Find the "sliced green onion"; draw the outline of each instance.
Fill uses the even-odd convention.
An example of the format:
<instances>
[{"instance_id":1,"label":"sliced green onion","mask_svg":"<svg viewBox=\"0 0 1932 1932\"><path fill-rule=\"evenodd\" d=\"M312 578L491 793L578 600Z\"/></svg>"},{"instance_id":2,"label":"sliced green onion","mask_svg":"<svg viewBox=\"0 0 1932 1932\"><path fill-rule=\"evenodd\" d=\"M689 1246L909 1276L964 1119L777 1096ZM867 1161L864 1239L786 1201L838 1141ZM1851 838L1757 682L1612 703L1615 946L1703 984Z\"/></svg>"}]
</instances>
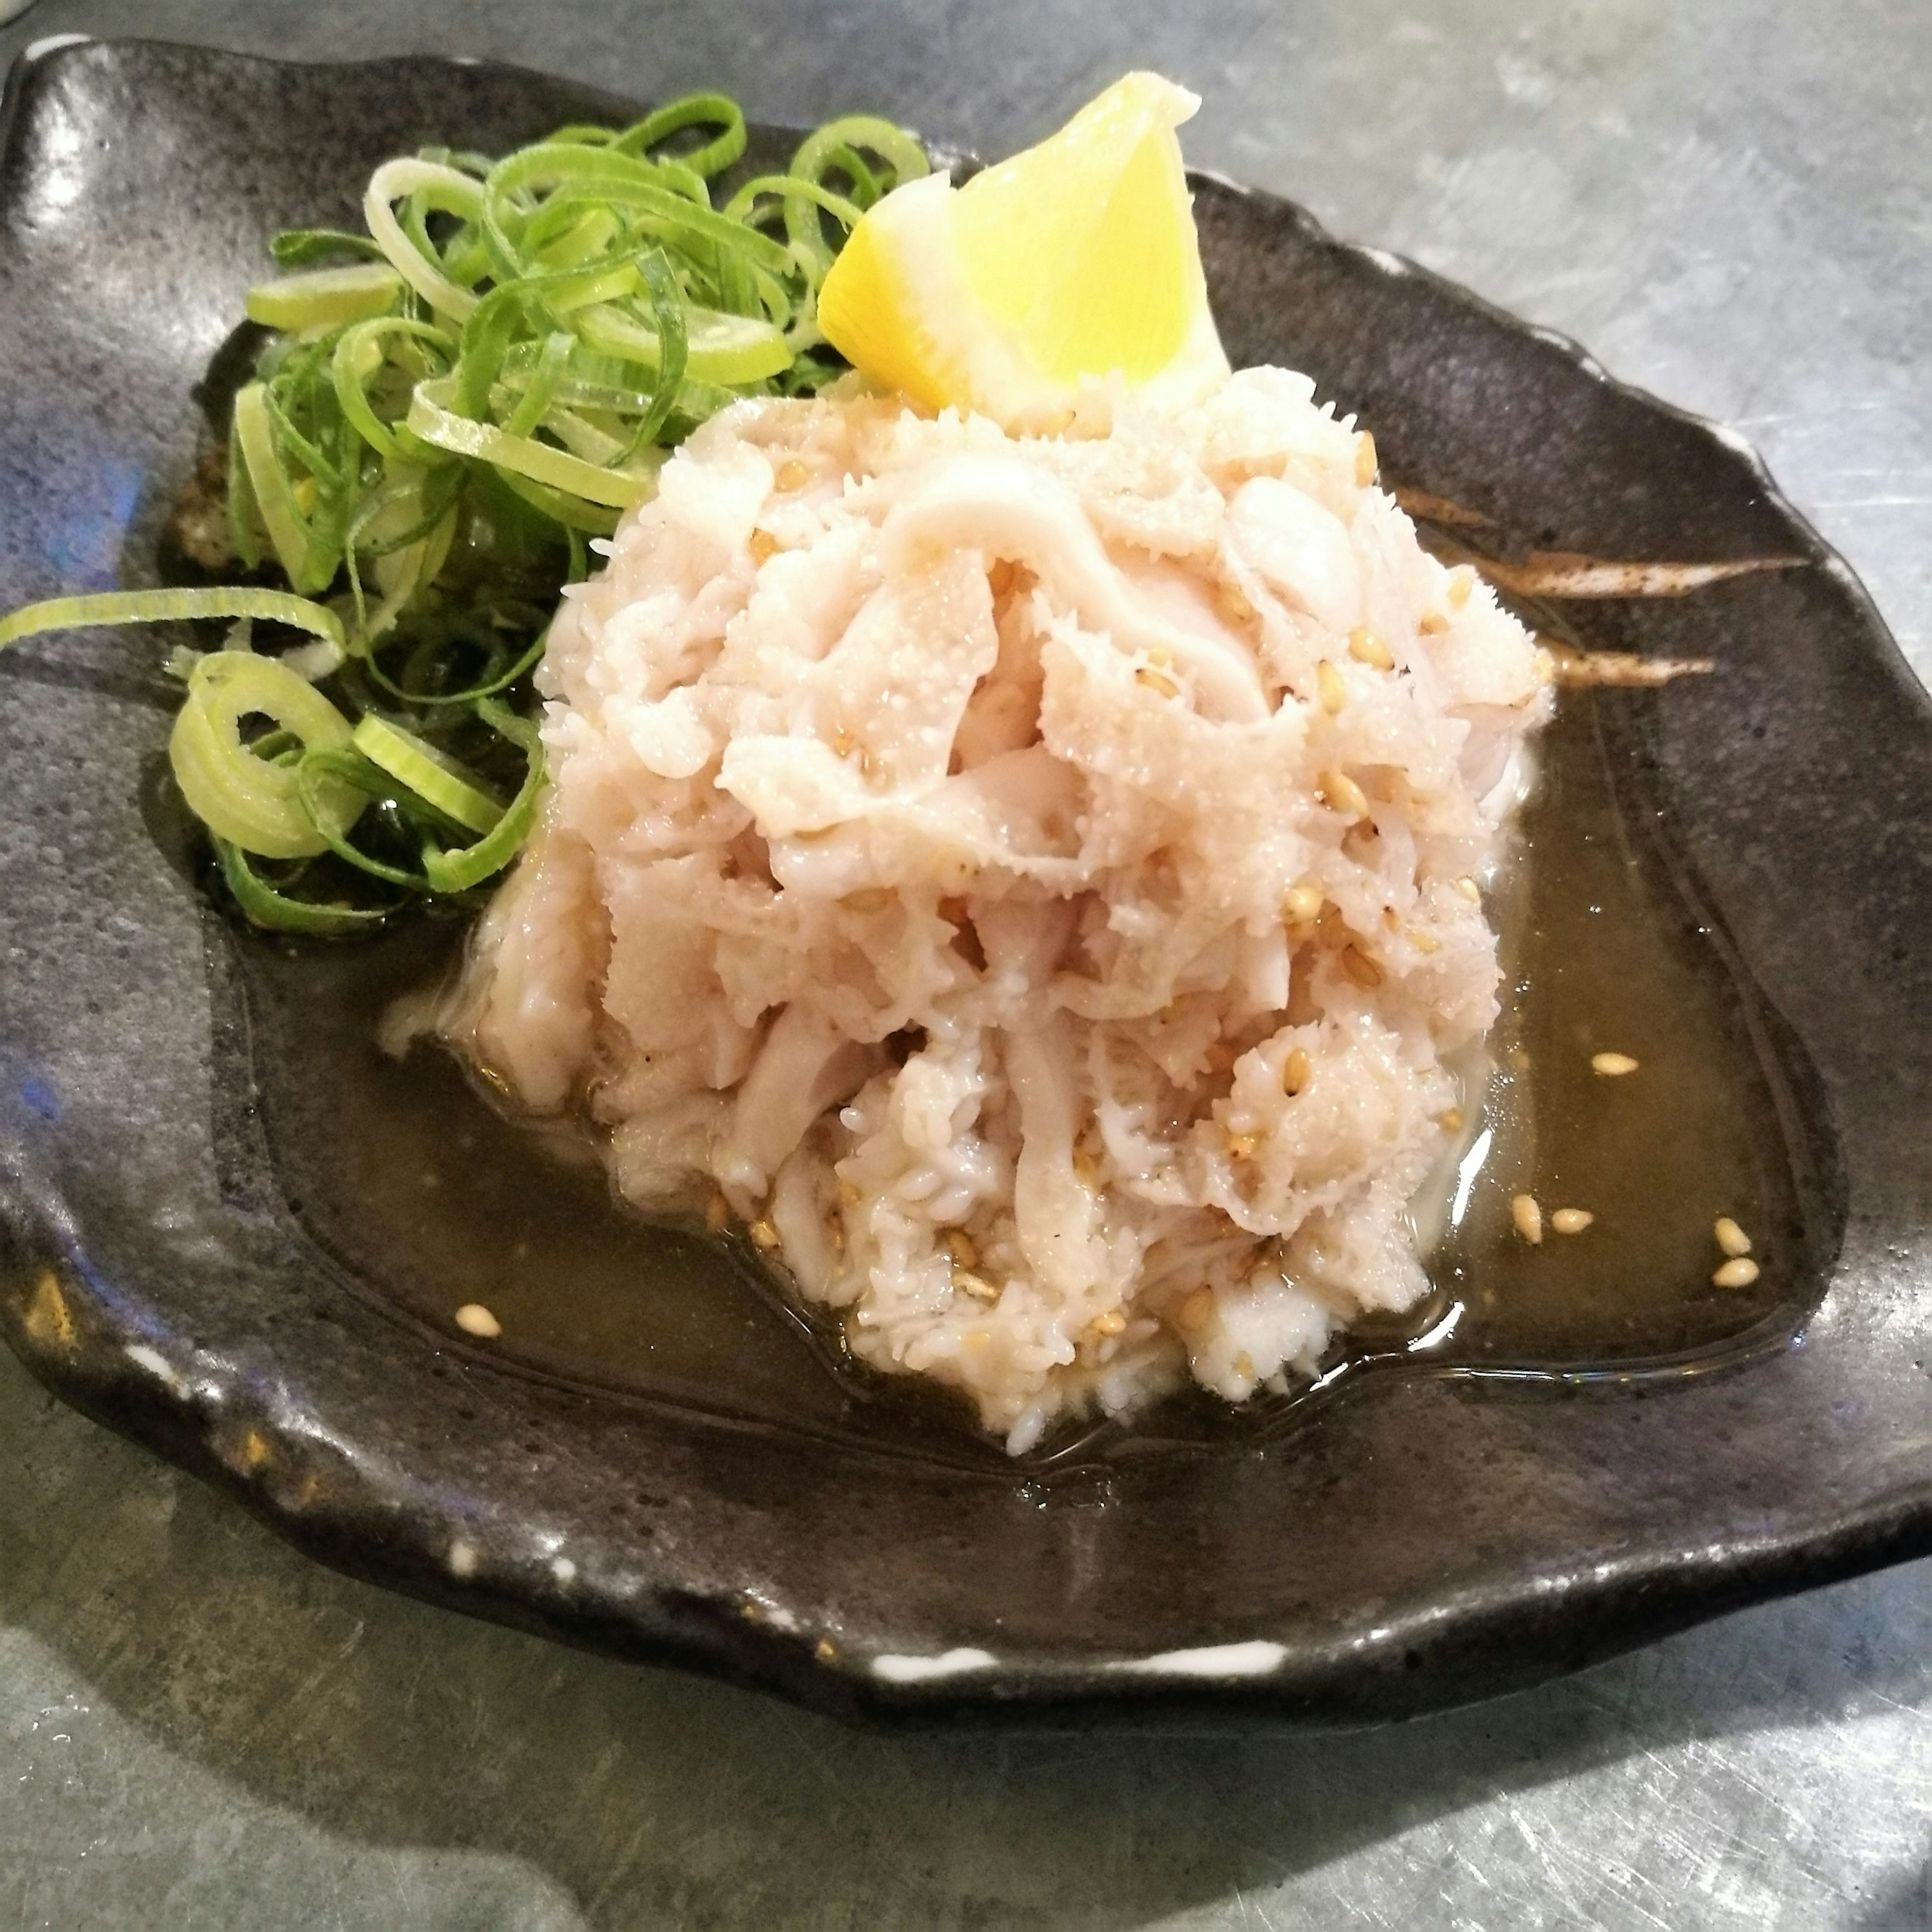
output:
<instances>
[{"instance_id":1,"label":"sliced green onion","mask_svg":"<svg viewBox=\"0 0 1932 1932\"><path fill-rule=\"evenodd\" d=\"M262 857L309 857L326 849L328 842L302 805L294 770L261 757L241 738L241 722L251 715L265 716L309 748L337 748L350 742L352 728L340 712L309 683L276 661L248 653L221 651L202 658L190 676L188 698L170 734L170 755L176 778L190 806L215 835ZM363 796L346 788L336 787L324 794L323 803L336 831L346 831L363 809Z\"/></svg>"},{"instance_id":2,"label":"sliced green onion","mask_svg":"<svg viewBox=\"0 0 1932 1932\"><path fill-rule=\"evenodd\" d=\"M271 256L280 267L301 268L336 255L346 254L366 258L380 259L380 250L368 236L326 229L286 230L275 236L270 244Z\"/></svg>"},{"instance_id":3,"label":"sliced green onion","mask_svg":"<svg viewBox=\"0 0 1932 1932\"><path fill-rule=\"evenodd\" d=\"M382 314L392 308L403 285L401 276L386 262L369 262L346 267L320 268L256 285L248 292L244 310L250 320L262 326L291 332L331 326Z\"/></svg>"},{"instance_id":4,"label":"sliced green onion","mask_svg":"<svg viewBox=\"0 0 1932 1932\"><path fill-rule=\"evenodd\" d=\"M272 333L229 420L227 506L232 543L246 568L278 567L291 588L148 591L54 599L0 620L0 642L84 624L224 617L241 622L225 649L205 655L177 646L169 666L187 689L170 747L182 791L211 830L232 896L249 919L286 932L335 934L367 929L416 895L466 892L508 864L529 832L544 778L541 739L499 698L522 686L542 657L556 592L590 571L586 538L612 534L622 512L650 498L669 446L743 395L809 394L842 366L817 330L818 285L861 211L927 164L909 135L864 116L831 124L802 145L789 171L752 179L716 207L712 184L746 149L744 116L725 96L699 94L664 106L627 128L573 127L499 160L432 146L377 168L364 197L368 236L320 228L290 230L272 245L280 276L250 290L248 314ZM525 775L508 806L464 758L487 732L523 752ZM273 658L254 654L245 626L256 617L302 629L311 640ZM410 837L422 839L422 872L407 862Z\"/></svg>"},{"instance_id":5,"label":"sliced green onion","mask_svg":"<svg viewBox=\"0 0 1932 1932\"><path fill-rule=\"evenodd\" d=\"M248 386L236 395L233 420L239 450L248 472L252 498L279 562L297 592L310 593L326 588L334 572L334 559L327 556L304 518L276 450L274 428L267 401L266 386L259 382Z\"/></svg>"},{"instance_id":6,"label":"sliced green onion","mask_svg":"<svg viewBox=\"0 0 1932 1932\"><path fill-rule=\"evenodd\" d=\"M278 622L307 632L333 647L338 663L346 641L341 621L332 611L310 599L268 589L219 587L90 593L54 598L23 607L0 620L0 648L36 634L61 630L151 622L250 619Z\"/></svg>"},{"instance_id":7,"label":"sliced green onion","mask_svg":"<svg viewBox=\"0 0 1932 1932\"><path fill-rule=\"evenodd\" d=\"M467 890L502 869L515 856L529 836L545 778L545 762L541 737L536 727L490 698L478 700L476 713L495 732L524 751L527 763L525 778L516 795L493 830L472 845L447 851L426 847L423 856L424 872L434 892L451 893Z\"/></svg>"},{"instance_id":8,"label":"sliced green onion","mask_svg":"<svg viewBox=\"0 0 1932 1932\"><path fill-rule=\"evenodd\" d=\"M340 937L368 932L380 924L393 908L364 908L300 900L283 893L262 880L250 866L247 854L235 844L216 835L214 841L226 883L240 908L251 922L265 928L318 936Z\"/></svg>"},{"instance_id":9,"label":"sliced green onion","mask_svg":"<svg viewBox=\"0 0 1932 1932\"><path fill-rule=\"evenodd\" d=\"M638 463L622 470L610 470L526 436L513 436L489 424L455 414L449 407L454 383L446 379L418 385L406 422L411 433L434 446L488 463L594 503L621 508L648 498L655 490L656 466Z\"/></svg>"},{"instance_id":10,"label":"sliced green onion","mask_svg":"<svg viewBox=\"0 0 1932 1932\"><path fill-rule=\"evenodd\" d=\"M372 713L362 718L353 729L352 745L369 760L464 828L481 834L490 832L503 817L505 807L482 789L476 774L446 752L390 722Z\"/></svg>"},{"instance_id":11,"label":"sliced green onion","mask_svg":"<svg viewBox=\"0 0 1932 1932\"><path fill-rule=\"evenodd\" d=\"M704 310L687 310L687 372L695 379L726 386L751 385L778 374L790 365L792 354L782 331L766 320ZM578 330L586 345L610 356L656 369L663 354L657 332L609 305L586 309L574 319Z\"/></svg>"},{"instance_id":12,"label":"sliced green onion","mask_svg":"<svg viewBox=\"0 0 1932 1932\"><path fill-rule=\"evenodd\" d=\"M679 157L684 165L700 176L708 177L734 164L745 152L748 134L743 112L736 103L722 94L709 93L690 95L654 111L608 141L613 152L641 154L693 125L716 125L722 130L715 139L696 151Z\"/></svg>"},{"instance_id":13,"label":"sliced green onion","mask_svg":"<svg viewBox=\"0 0 1932 1932\"><path fill-rule=\"evenodd\" d=\"M434 309L460 322L474 310L478 298L472 290L458 286L406 234L395 216L392 203L406 196L423 194L431 206L474 220L483 212L483 188L473 177L449 167L410 158L390 162L376 170L364 198L364 212L373 237L397 272Z\"/></svg>"}]
</instances>

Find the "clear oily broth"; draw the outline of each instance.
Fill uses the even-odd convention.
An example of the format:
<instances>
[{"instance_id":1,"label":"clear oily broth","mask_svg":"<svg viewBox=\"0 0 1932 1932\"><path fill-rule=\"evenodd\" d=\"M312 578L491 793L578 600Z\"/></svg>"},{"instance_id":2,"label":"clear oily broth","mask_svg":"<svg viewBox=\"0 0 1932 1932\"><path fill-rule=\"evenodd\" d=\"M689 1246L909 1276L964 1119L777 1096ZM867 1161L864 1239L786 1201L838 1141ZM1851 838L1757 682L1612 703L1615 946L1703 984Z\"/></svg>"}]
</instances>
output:
<instances>
[{"instance_id":1,"label":"clear oily broth","mask_svg":"<svg viewBox=\"0 0 1932 1932\"><path fill-rule=\"evenodd\" d=\"M1792 1100L1754 1000L1673 874L1664 826L1642 798L1628 724L1633 706L1670 702L1669 694L1568 692L1541 742L1541 781L1521 818L1520 854L1489 907L1504 934L1504 1012L1490 1042L1495 1071L1467 1106L1461 1162L1447 1182L1443 1232L1429 1262L1435 1292L1400 1321L1366 1323L1339 1342L1315 1392L1396 1362L1439 1371L1584 1377L1693 1372L1735 1362L1792 1331L1814 1298L1822 1228L1794 1146ZM311 1236L362 1285L450 1340L536 1373L777 1424L856 1437L905 1452L1005 1460L945 1391L860 1369L843 1358L833 1327L792 1306L745 1242L646 1220L615 1199L591 1148L566 1129L542 1133L493 1108L449 1054L422 1043L399 1063L376 1046L377 1021L391 1002L452 970L463 940L456 925L423 920L367 944L302 946L238 936L255 1077L272 1153L290 1204ZM1048 1441L1036 1460L1250 1443L1305 1411L1308 1390L1233 1408L1198 1391L1173 1398L1136 1420ZM1713 1222L1724 1215L1749 1232L1761 1273L1747 1288L1718 1288ZM502 1324L501 1339L478 1345L457 1330L454 1310L484 1304ZM1533 1246L1516 1229L1510 1202L1525 1192L1540 1204L1545 1233ZM1635 1072L1609 1078L1591 1066L1604 1051L1634 1058ZM1550 1217L1566 1207L1594 1217L1582 1233L1557 1233Z\"/></svg>"}]
</instances>

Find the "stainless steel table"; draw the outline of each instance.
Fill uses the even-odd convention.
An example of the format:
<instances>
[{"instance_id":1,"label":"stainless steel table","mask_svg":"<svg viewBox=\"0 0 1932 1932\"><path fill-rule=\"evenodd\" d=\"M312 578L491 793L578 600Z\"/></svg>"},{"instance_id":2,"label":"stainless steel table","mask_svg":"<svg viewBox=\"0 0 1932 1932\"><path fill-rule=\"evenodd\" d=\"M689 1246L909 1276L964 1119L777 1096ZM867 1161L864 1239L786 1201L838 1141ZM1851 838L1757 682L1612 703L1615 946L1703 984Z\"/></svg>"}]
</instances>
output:
<instances>
[{"instance_id":1,"label":"stainless steel table","mask_svg":"<svg viewBox=\"0 0 1932 1932\"><path fill-rule=\"evenodd\" d=\"M1539 1692L1378 1732L1333 1738L956 1741L859 1736L751 1694L586 1658L375 1592L305 1564L226 1502L51 1402L7 1359L0 1377L0 1928L1923 1928L1932 1925L1932 1564L1910 1567L1720 1622ZM428 50L519 59L642 94L723 86L772 119L873 105L986 152L1019 145L1128 65L1156 64L1204 94L1192 158L1302 200L1338 230L1403 251L1588 343L1616 373L1740 428L1869 585L1922 676L1932 668L1932 8L1924 0L910 0L898 8L843 0L48 0L0 31L0 59L51 33L143 34L316 59Z\"/></svg>"}]
</instances>

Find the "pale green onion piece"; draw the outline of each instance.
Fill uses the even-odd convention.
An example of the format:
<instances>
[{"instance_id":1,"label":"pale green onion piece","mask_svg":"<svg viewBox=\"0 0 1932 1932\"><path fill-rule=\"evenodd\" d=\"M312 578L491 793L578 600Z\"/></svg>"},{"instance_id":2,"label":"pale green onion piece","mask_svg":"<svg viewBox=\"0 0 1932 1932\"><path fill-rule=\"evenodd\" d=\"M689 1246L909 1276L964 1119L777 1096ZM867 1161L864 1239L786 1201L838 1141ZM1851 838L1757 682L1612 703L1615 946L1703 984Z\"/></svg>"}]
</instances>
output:
<instances>
[{"instance_id":1,"label":"pale green onion piece","mask_svg":"<svg viewBox=\"0 0 1932 1932\"><path fill-rule=\"evenodd\" d=\"M298 900L277 890L255 874L244 850L218 835L214 840L226 882L238 904L252 923L265 928L313 935L338 937L370 931L388 915L388 908L361 908Z\"/></svg>"},{"instance_id":2,"label":"pale green onion piece","mask_svg":"<svg viewBox=\"0 0 1932 1932\"><path fill-rule=\"evenodd\" d=\"M484 835L492 830L502 818L505 807L476 783L476 775L448 754L382 718L370 713L358 722L352 734L353 747L380 768L464 828Z\"/></svg>"},{"instance_id":3,"label":"pale green onion piece","mask_svg":"<svg viewBox=\"0 0 1932 1932\"><path fill-rule=\"evenodd\" d=\"M685 166L706 178L736 161L745 152L748 134L742 111L734 100L719 93L700 93L685 97L656 110L608 141L614 152L644 154L680 131L694 126L716 125L722 130L717 137L695 152L678 157Z\"/></svg>"},{"instance_id":4,"label":"pale green onion piece","mask_svg":"<svg viewBox=\"0 0 1932 1932\"><path fill-rule=\"evenodd\" d=\"M320 268L259 284L248 291L244 310L250 320L261 326L292 332L334 326L383 314L393 306L404 286L400 274L386 262L370 262L346 267Z\"/></svg>"},{"instance_id":5,"label":"pale green onion piece","mask_svg":"<svg viewBox=\"0 0 1932 1932\"><path fill-rule=\"evenodd\" d=\"M394 458L398 451L392 430L376 416L364 386L385 361L381 344L386 338L397 337L424 342L452 360L457 352L456 343L446 332L431 325L399 316L385 316L358 323L345 331L332 354L331 370L333 385L344 414L364 440L384 457Z\"/></svg>"},{"instance_id":6,"label":"pale green onion piece","mask_svg":"<svg viewBox=\"0 0 1932 1932\"><path fill-rule=\"evenodd\" d=\"M686 374L695 380L727 386L749 385L778 375L790 367L794 356L782 332L768 321L693 308L687 313ZM582 339L591 349L656 370L661 362L661 349L656 332L610 306L585 308L572 319Z\"/></svg>"},{"instance_id":7,"label":"pale green onion piece","mask_svg":"<svg viewBox=\"0 0 1932 1932\"><path fill-rule=\"evenodd\" d=\"M213 619L258 619L279 622L314 635L332 651L332 670L342 662L346 638L341 622L332 611L309 599L273 590L222 587L205 589L170 589L93 593L58 598L25 607L0 620L0 648L37 633L140 622Z\"/></svg>"},{"instance_id":8,"label":"pale green onion piece","mask_svg":"<svg viewBox=\"0 0 1932 1932\"><path fill-rule=\"evenodd\" d=\"M299 797L294 770L265 760L241 739L241 722L250 716L265 716L309 748L338 748L350 742L352 728L340 711L300 676L272 658L224 651L202 658L190 676L188 698L170 734L170 760L186 802L215 835L262 857L293 858L314 856L328 846ZM344 832L362 811L364 797L346 787L325 788L319 795L336 830Z\"/></svg>"},{"instance_id":9,"label":"pale green onion piece","mask_svg":"<svg viewBox=\"0 0 1932 1932\"><path fill-rule=\"evenodd\" d=\"M469 890L506 866L526 842L534 821L545 777L545 762L541 737L536 727L492 698L484 698L477 702L476 713L491 729L524 752L527 763L525 778L515 796L493 830L472 846L446 851L426 846L423 855L424 872L433 892L455 892Z\"/></svg>"},{"instance_id":10,"label":"pale green onion piece","mask_svg":"<svg viewBox=\"0 0 1932 1932\"><path fill-rule=\"evenodd\" d=\"M474 221L483 212L482 185L471 176L428 161L406 158L387 163L373 175L364 200L364 214L372 235L392 265L431 308L460 322L475 309L478 298L472 291L460 286L416 246L396 218L392 204L397 200L421 192L428 195L430 205Z\"/></svg>"},{"instance_id":11,"label":"pale green onion piece","mask_svg":"<svg viewBox=\"0 0 1932 1932\"><path fill-rule=\"evenodd\" d=\"M304 752L297 767L298 790L305 806L316 817L320 806L321 784L331 781L352 785L373 799L394 798L390 776L353 751L317 750ZM424 875L390 866L358 849L345 838L333 832L325 814L316 819L332 852L357 869L394 885L413 890L424 890L428 884Z\"/></svg>"},{"instance_id":12,"label":"pale green onion piece","mask_svg":"<svg viewBox=\"0 0 1932 1932\"><path fill-rule=\"evenodd\" d=\"M454 384L447 378L417 385L406 422L409 430L426 443L514 472L566 494L620 509L648 498L655 492L657 464L640 460L621 470L605 468L530 438L510 435L494 425L455 415L448 407Z\"/></svg>"},{"instance_id":13,"label":"pale green onion piece","mask_svg":"<svg viewBox=\"0 0 1932 1932\"><path fill-rule=\"evenodd\" d=\"M279 562L297 592L310 593L325 588L334 575L334 558L322 555L306 520L302 517L275 452L274 427L262 382L247 385L236 397L233 420L237 443L247 469L254 503Z\"/></svg>"}]
</instances>

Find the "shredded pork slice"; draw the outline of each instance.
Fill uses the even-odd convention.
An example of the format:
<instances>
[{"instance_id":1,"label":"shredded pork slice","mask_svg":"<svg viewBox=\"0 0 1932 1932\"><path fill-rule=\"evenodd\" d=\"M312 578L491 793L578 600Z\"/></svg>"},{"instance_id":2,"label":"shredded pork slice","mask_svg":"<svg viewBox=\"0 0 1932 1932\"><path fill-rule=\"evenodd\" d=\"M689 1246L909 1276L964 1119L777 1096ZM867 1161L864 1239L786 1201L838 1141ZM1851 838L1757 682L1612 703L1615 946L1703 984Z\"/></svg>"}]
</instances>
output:
<instances>
[{"instance_id":1,"label":"shredded pork slice","mask_svg":"<svg viewBox=\"0 0 1932 1932\"><path fill-rule=\"evenodd\" d=\"M448 1030L535 1110L583 1106L604 1126L616 1185L640 1206L678 1211L721 1191L737 1216L770 1223L796 1291L836 1312L861 1360L961 1389L1017 1453L1070 1413L1124 1413L1190 1376L1236 1402L1306 1372L1354 1312L1409 1306L1426 1286L1412 1234L1411 1201L1444 1152L1459 1087L1449 1068L1496 1015L1496 941L1466 886L1498 862L1530 731L1548 710L1549 661L1484 586L1450 584L1391 498L1358 480L1358 437L1289 371L1253 369L1176 419L1096 391L1065 434L1030 440L864 393L742 404L713 418L664 468L657 499L626 516L600 576L567 594L542 676L553 783L537 835L481 928Z\"/></svg>"}]
</instances>

